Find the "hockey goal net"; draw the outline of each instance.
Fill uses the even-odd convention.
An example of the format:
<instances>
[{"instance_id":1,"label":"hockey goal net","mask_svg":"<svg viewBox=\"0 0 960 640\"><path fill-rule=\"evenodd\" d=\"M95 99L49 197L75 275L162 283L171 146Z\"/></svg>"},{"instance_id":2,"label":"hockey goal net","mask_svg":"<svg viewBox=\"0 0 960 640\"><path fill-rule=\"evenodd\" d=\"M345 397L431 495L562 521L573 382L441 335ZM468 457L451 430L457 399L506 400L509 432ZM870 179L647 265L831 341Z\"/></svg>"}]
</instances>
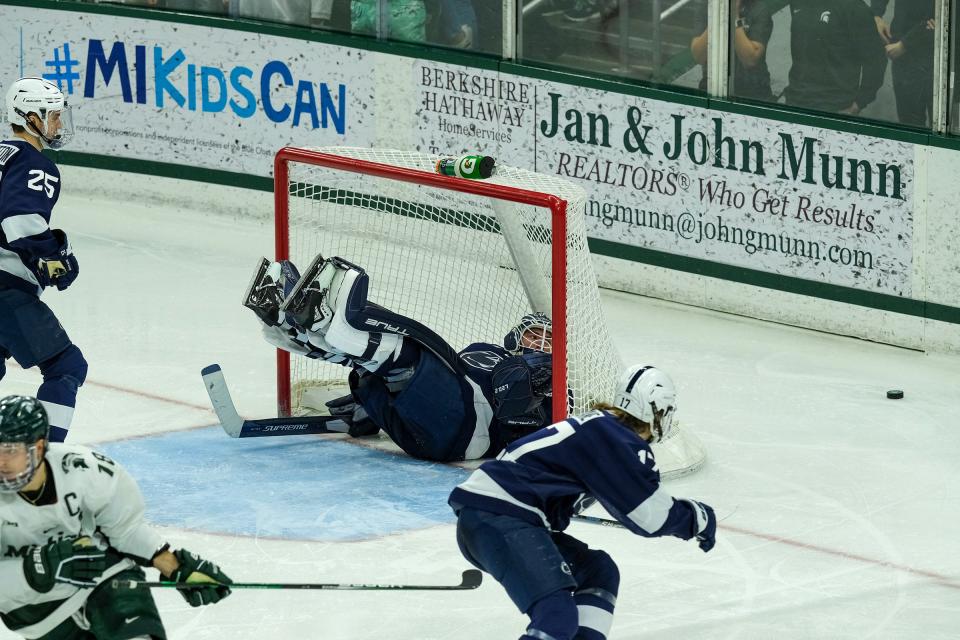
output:
<instances>
[{"instance_id":1,"label":"hockey goal net","mask_svg":"<svg viewBox=\"0 0 960 640\"><path fill-rule=\"evenodd\" d=\"M318 254L343 257L369 273L369 300L431 327L457 351L476 341L502 344L504 335L528 312L543 311L553 321L553 416L567 416L567 388L571 389L573 415L586 411L594 401L609 401L623 364L614 350L603 315L596 278L589 253L584 218L585 194L580 187L554 177L498 164L494 176L486 180L467 180L435 174L436 155L382 149L350 148L282 149L275 158L276 256L303 268ZM278 401L280 415L324 413L324 400L345 392L347 369L278 351ZM677 475L695 470L703 461L703 449L695 439L681 432L657 457L662 473Z\"/></svg>"}]
</instances>

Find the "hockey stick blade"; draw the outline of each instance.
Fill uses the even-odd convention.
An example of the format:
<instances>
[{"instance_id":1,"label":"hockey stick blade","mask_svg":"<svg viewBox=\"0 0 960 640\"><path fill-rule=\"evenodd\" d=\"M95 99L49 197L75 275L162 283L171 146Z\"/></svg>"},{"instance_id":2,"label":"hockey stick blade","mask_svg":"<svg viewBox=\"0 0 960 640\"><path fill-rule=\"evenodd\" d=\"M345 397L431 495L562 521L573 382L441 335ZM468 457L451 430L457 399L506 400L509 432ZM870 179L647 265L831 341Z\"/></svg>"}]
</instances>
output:
<instances>
[{"instance_id":1,"label":"hockey stick blade","mask_svg":"<svg viewBox=\"0 0 960 640\"><path fill-rule=\"evenodd\" d=\"M457 585L439 585L340 583L247 583L237 582L226 585L231 589L284 589L317 590L427 590L435 591L448 590L469 590L478 588L482 582L482 572L474 568L463 571L461 583ZM178 583L161 581L157 582L114 579L112 583L112 588L173 588L185 590L201 587L209 587L211 583Z\"/></svg>"},{"instance_id":2,"label":"hockey stick blade","mask_svg":"<svg viewBox=\"0 0 960 640\"><path fill-rule=\"evenodd\" d=\"M343 421L330 416L309 416L305 417L246 420L239 416L234 404L221 369L219 365L213 364L204 368L201 373L208 395L222 427L231 438L297 435L308 435L346 432L349 428Z\"/></svg>"}]
</instances>

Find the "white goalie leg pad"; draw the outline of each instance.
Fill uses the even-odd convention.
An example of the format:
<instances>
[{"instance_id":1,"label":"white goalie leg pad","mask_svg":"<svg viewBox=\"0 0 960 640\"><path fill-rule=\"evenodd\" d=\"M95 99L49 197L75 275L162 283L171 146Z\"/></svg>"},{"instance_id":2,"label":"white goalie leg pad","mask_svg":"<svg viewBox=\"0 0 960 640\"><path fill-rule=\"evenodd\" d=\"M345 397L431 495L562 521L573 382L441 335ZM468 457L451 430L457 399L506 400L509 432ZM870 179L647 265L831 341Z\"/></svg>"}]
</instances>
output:
<instances>
[{"instance_id":1,"label":"white goalie leg pad","mask_svg":"<svg viewBox=\"0 0 960 640\"><path fill-rule=\"evenodd\" d=\"M333 309L333 316L324 336L327 343L341 351L355 357L363 357L367 352L370 345L370 333L350 326L346 320L346 306L355 283L360 274L352 269L338 269L330 286L330 302Z\"/></svg>"},{"instance_id":2,"label":"white goalie leg pad","mask_svg":"<svg viewBox=\"0 0 960 640\"><path fill-rule=\"evenodd\" d=\"M400 356L403 345L404 337L394 334L379 334L380 341L378 345L375 340L371 339L368 347L369 355L365 353L364 356L357 358L357 363L372 373L379 373L386 363L387 365L386 369L391 368L396 359Z\"/></svg>"},{"instance_id":3,"label":"white goalie leg pad","mask_svg":"<svg viewBox=\"0 0 960 640\"><path fill-rule=\"evenodd\" d=\"M310 357L332 363L350 367L354 365L352 357L344 352L331 345L327 342L323 333L317 332L308 332L301 335L311 349Z\"/></svg>"},{"instance_id":4,"label":"white goalie leg pad","mask_svg":"<svg viewBox=\"0 0 960 640\"><path fill-rule=\"evenodd\" d=\"M329 283L329 293L326 299L332 310L332 316L328 325L321 332L309 331L310 342L325 350L348 355L358 364L371 372L377 373L385 363L390 364L400 353L403 343L403 336L389 333L371 332L355 328L346 321L346 310L353 291L362 272L351 268L345 268L340 264L335 265L330 261L330 266L336 270Z\"/></svg>"},{"instance_id":5,"label":"white goalie leg pad","mask_svg":"<svg viewBox=\"0 0 960 640\"><path fill-rule=\"evenodd\" d=\"M271 326L262 324L261 329L264 339L273 346L288 352L299 355L305 355L311 351L304 345L293 340L283 326Z\"/></svg>"}]
</instances>

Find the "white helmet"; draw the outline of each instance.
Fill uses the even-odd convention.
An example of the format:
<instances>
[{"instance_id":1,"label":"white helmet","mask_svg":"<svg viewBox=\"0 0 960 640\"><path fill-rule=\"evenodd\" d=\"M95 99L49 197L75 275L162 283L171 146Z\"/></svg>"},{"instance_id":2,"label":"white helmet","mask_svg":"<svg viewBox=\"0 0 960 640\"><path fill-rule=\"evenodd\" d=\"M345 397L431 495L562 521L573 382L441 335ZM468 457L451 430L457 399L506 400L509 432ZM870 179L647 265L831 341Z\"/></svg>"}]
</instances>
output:
<instances>
[{"instance_id":1,"label":"white helmet","mask_svg":"<svg viewBox=\"0 0 960 640\"><path fill-rule=\"evenodd\" d=\"M676 391L673 381L666 373L650 365L636 365L629 368L623 375L618 382L614 399L614 406L623 410L640 420L650 425L654 442L659 442L668 437L672 429L674 414L677 408Z\"/></svg>"},{"instance_id":2,"label":"white helmet","mask_svg":"<svg viewBox=\"0 0 960 640\"><path fill-rule=\"evenodd\" d=\"M520 354L532 351L538 351L546 353L552 353L552 322L546 314L539 312L535 312L523 316L517 326L512 329L504 338L503 343L506 350L514 354Z\"/></svg>"},{"instance_id":3,"label":"white helmet","mask_svg":"<svg viewBox=\"0 0 960 640\"><path fill-rule=\"evenodd\" d=\"M55 84L41 78L33 77L26 77L13 82L6 95L6 108L8 121L13 125L20 125L31 135L39 138L43 146L55 149L63 147L73 135L73 129L70 109L62 92ZM36 114L44 125L40 131L28 118L28 114Z\"/></svg>"}]
</instances>

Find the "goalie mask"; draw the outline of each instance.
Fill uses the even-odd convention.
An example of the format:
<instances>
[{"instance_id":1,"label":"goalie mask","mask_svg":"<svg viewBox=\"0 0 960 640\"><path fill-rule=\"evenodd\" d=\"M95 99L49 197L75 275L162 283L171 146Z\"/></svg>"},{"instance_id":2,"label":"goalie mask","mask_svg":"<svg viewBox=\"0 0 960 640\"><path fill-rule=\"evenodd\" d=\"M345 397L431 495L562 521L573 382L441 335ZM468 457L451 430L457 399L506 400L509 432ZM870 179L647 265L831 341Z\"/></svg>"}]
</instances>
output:
<instances>
[{"instance_id":1,"label":"goalie mask","mask_svg":"<svg viewBox=\"0 0 960 640\"><path fill-rule=\"evenodd\" d=\"M676 391L673 381L666 373L652 366L644 365L635 365L627 370L618 382L613 404L638 419L650 425L653 443L660 442L669 437L672 430L674 414L677 408Z\"/></svg>"},{"instance_id":2,"label":"goalie mask","mask_svg":"<svg viewBox=\"0 0 960 640\"><path fill-rule=\"evenodd\" d=\"M533 352L552 353L552 322L546 314L537 312L523 316L519 324L512 329L504 338L503 343L505 349L511 353L518 354Z\"/></svg>"},{"instance_id":3,"label":"goalie mask","mask_svg":"<svg viewBox=\"0 0 960 640\"><path fill-rule=\"evenodd\" d=\"M28 134L39 139L42 146L54 149L59 149L66 145L74 133L71 112L64 95L56 85L44 79L32 77L18 79L12 84L6 95L6 104L7 118L10 124L23 127ZM36 116L40 124L34 119L31 115Z\"/></svg>"},{"instance_id":4,"label":"goalie mask","mask_svg":"<svg viewBox=\"0 0 960 640\"><path fill-rule=\"evenodd\" d=\"M47 439L49 424L46 411L40 401L33 397L13 395L0 399L0 492L7 492L11 493L19 491L30 482L43 459L43 454L38 451L38 441Z\"/></svg>"}]
</instances>

